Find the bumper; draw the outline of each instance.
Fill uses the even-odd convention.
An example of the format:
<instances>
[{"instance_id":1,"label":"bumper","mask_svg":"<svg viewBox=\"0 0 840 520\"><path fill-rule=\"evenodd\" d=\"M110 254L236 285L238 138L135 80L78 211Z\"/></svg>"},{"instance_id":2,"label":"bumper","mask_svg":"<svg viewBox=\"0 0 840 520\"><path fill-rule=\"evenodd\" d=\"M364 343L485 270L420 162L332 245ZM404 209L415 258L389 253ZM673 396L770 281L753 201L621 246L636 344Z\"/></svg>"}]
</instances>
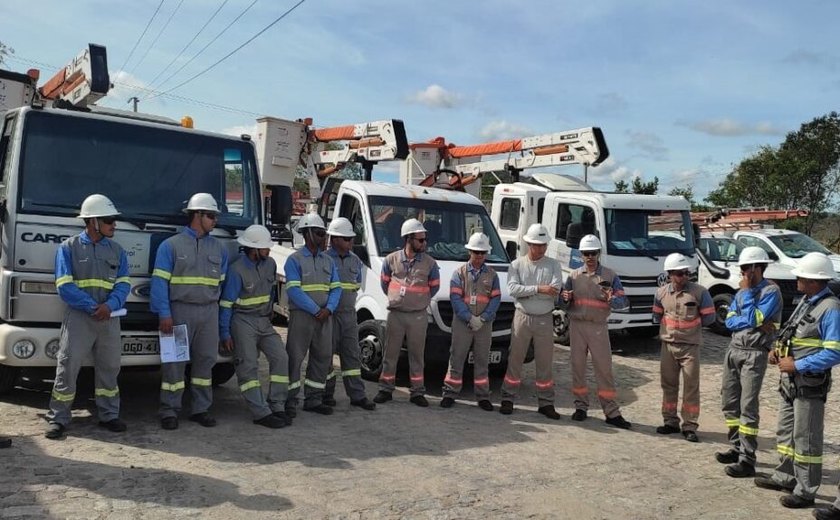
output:
<instances>
[{"instance_id":1,"label":"bumper","mask_svg":"<svg viewBox=\"0 0 840 520\"><path fill-rule=\"evenodd\" d=\"M652 319L652 313L620 313L612 312L608 319L608 330L622 330L630 328L643 327L649 327L654 326Z\"/></svg>"}]
</instances>

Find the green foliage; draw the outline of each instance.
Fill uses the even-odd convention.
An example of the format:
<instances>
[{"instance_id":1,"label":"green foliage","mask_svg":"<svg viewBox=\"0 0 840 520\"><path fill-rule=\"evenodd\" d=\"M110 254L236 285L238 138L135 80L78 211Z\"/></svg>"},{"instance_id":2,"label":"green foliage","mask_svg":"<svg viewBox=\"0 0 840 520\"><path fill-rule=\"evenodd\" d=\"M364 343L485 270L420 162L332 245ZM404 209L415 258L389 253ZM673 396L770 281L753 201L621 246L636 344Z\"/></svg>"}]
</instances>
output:
<instances>
[{"instance_id":1,"label":"green foliage","mask_svg":"<svg viewBox=\"0 0 840 520\"><path fill-rule=\"evenodd\" d=\"M654 177L653 181L645 182L639 177L634 177L632 184L632 193L637 194L648 194L652 195L657 193L658 189L659 181L658 177Z\"/></svg>"},{"instance_id":2,"label":"green foliage","mask_svg":"<svg viewBox=\"0 0 840 520\"><path fill-rule=\"evenodd\" d=\"M695 204L694 200L693 185L690 184L685 187L676 187L672 189L668 192L668 195L673 196L680 196L685 198L689 202L693 205Z\"/></svg>"},{"instance_id":3,"label":"green foliage","mask_svg":"<svg viewBox=\"0 0 840 520\"><path fill-rule=\"evenodd\" d=\"M617 193L629 193L629 185L626 181L622 180L620 180L615 182L615 190L613 190Z\"/></svg>"}]
</instances>

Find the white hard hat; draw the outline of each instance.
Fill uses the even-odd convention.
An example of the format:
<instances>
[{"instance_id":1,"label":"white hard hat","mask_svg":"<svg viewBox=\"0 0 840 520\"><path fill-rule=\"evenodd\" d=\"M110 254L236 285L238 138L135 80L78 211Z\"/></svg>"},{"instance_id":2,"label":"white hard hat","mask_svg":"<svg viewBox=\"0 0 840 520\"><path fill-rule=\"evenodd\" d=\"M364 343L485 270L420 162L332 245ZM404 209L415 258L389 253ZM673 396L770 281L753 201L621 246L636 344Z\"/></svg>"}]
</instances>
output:
<instances>
[{"instance_id":1,"label":"white hard hat","mask_svg":"<svg viewBox=\"0 0 840 520\"><path fill-rule=\"evenodd\" d=\"M412 218L404 221L401 227L401 236L404 237L411 234L420 233L426 233L427 231L423 224L419 220Z\"/></svg>"},{"instance_id":2,"label":"white hard hat","mask_svg":"<svg viewBox=\"0 0 840 520\"><path fill-rule=\"evenodd\" d=\"M766 251L758 246L751 246L743 249L739 256L738 263L739 266L750 265L762 263L767 264L772 263Z\"/></svg>"},{"instance_id":3,"label":"white hard hat","mask_svg":"<svg viewBox=\"0 0 840 520\"><path fill-rule=\"evenodd\" d=\"M549 244L550 238L546 227L541 224L531 224L523 238L526 243L533 244Z\"/></svg>"},{"instance_id":4,"label":"white hard hat","mask_svg":"<svg viewBox=\"0 0 840 520\"><path fill-rule=\"evenodd\" d=\"M249 248L262 249L271 248L273 244L270 231L265 227L261 225L251 225L244 231L242 235L237 238L237 242L241 245Z\"/></svg>"},{"instance_id":5,"label":"white hard hat","mask_svg":"<svg viewBox=\"0 0 840 520\"><path fill-rule=\"evenodd\" d=\"M120 215L120 213L109 198L100 194L92 194L83 201L78 218L89 218L104 217Z\"/></svg>"},{"instance_id":6,"label":"white hard hat","mask_svg":"<svg viewBox=\"0 0 840 520\"><path fill-rule=\"evenodd\" d=\"M684 255L680 253L672 253L667 256L664 263L664 267L665 271L676 271L688 269L691 269L691 264L688 258Z\"/></svg>"},{"instance_id":7,"label":"white hard hat","mask_svg":"<svg viewBox=\"0 0 840 520\"><path fill-rule=\"evenodd\" d=\"M807 254L799 260L797 267L790 271L795 276L802 278L818 280L828 280L838 277L833 267L833 263L825 254L817 252L812 252Z\"/></svg>"},{"instance_id":8,"label":"white hard hat","mask_svg":"<svg viewBox=\"0 0 840 520\"><path fill-rule=\"evenodd\" d=\"M308 213L299 219L297 226L297 230L300 231L304 229L311 228L316 228L325 229L324 223L321 217L316 213Z\"/></svg>"},{"instance_id":9,"label":"white hard hat","mask_svg":"<svg viewBox=\"0 0 840 520\"><path fill-rule=\"evenodd\" d=\"M331 222L327 230L327 233L332 236L341 237L354 238L356 235L353 229L352 223L346 217L338 217Z\"/></svg>"},{"instance_id":10,"label":"white hard hat","mask_svg":"<svg viewBox=\"0 0 840 520\"><path fill-rule=\"evenodd\" d=\"M600 241L596 235L588 234L583 237L580 242L578 249L581 251L600 251L602 246Z\"/></svg>"},{"instance_id":11,"label":"white hard hat","mask_svg":"<svg viewBox=\"0 0 840 520\"><path fill-rule=\"evenodd\" d=\"M484 234L479 232L471 235L469 240L465 247L467 250L476 251L481 251L488 252L491 250L491 246L490 241L488 236Z\"/></svg>"},{"instance_id":12,"label":"white hard hat","mask_svg":"<svg viewBox=\"0 0 840 520\"><path fill-rule=\"evenodd\" d=\"M220 213L217 203L213 196L208 193L196 193L190 197L187 206L183 211L186 213L192 211L205 211L209 212Z\"/></svg>"}]
</instances>

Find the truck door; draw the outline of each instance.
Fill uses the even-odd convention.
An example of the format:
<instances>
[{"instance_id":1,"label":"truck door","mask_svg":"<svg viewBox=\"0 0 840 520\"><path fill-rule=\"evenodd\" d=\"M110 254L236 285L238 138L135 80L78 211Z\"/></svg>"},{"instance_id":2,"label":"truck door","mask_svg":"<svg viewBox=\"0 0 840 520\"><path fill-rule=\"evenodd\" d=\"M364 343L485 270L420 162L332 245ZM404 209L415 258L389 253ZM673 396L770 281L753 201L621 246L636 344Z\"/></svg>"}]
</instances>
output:
<instances>
[{"instance_id":1,"label":"truck door","mask_svg":"<svg viewBox=\"0 0 840 520\"><path fill-rule=\"evenodd\" d=\"M582 237L588 234L593 234L600 237L597 227L594 208L577 202L567 201L560 198L552 198L547 209L546 219L551 221L545 223L553 235L547 254L552 257L559 259L565 271L579 267L584 263L577 248Z\"/></svg>"},{"instance_id":2,"label":"truck door","mask_svg":"<svg viewBox=\"0 0 840 520\"><path fill-rule=\"evenodd\" d=\"M525 195L503 195L499 200L494 203L494 217L501 240L510 258L514 259L522 255L525 251L520 243L520 238L527 230L527 220L525 217ZM497 208L498 214L495 214Z\"/></svg>"}]
</instances>

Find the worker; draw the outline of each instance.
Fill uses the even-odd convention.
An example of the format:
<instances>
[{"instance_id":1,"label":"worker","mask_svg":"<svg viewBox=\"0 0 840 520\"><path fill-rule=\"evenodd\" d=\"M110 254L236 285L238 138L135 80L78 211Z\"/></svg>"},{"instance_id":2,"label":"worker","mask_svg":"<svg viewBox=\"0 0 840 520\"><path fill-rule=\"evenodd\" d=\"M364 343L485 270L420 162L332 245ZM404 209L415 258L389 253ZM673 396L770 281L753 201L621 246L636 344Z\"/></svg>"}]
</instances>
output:
<instances>
[{"instance_id":1,"label":"worker","mask_svg":"<svg viewBox=\"0 0 840 520\"><path fill-rule=\"evenodd\" d=\"M728 349L725 355L722 379L722 407L731 446L729 450L716 453L716 461L726 464L725 473L734 479L755 476L757 440L759 429L759 395L766 370L769 352L772 348L777 329L781 321L782 297L779 287L764 278L765 268L772 262L762 248L751 246L743 249L739 256L738 264L741 271L740 288L731 302L725 323L732 334Z\"/></svg>"},{"instance_id":2,"label":"worker","mask_svg":"<svg viewBox=\"0 0 840 520\"><path fill-rule=\"evenodd\" d=\"M660 376L663 393L662 408L663 426L657 427L656 432L662 434L682 433L688 442L699 442L697 432L700 409L700 360L701 328L715 322L715 308L708 290L689 280L691 264L686 256L680 253L672 253L665 259L664 267L669 277L669 283L657 290L653 306L653 321L660 324L661 355ZM677 414L680 374L683 380L682 425Z\"/></svg>"},{"instance_id":3,"label":"worker","mask_svg":"<svg viewBox=\"0 0 840 520\"><path fill-rule=\"evenodd\" d=\"M48 439L63 439L67 427L71 420L71 408L75 397L77 377L82 364L92 354L95 376L95 398L100 426L112 432L123 432L128 428L120 418L120 397L118 385L122 351L120 321L111 314L123 308L130 289L130 283L127 257L122 247L112 240L116 229L116 221L120 213L109 198L100 194L92 194L83 201L79 216L84 222L85 230L63 241L57 251L55 261L55 284L60 297L66 305L59 342L56 372L47 418L49 422L45 435Z\"/></svg>"},{"instance_id":4,"label":"worker","mask_svg":"<svg viewBox=\"0 0 840 520\"><path fill-rule=\"evenodd\" d=\"M807 253L792 272L797 278L797 288L804 296L780 333L776 349L770 353L770 363L778 365L781 378L779 388L781 396L778 418L777 444L780 460L772 475L755 477L757 487L789 492L779 498L785 508L803 508L812 506L821 483L825 403L831 384L831 368L840 362L840 302L828 288L828 280L837 277L831 259L819 252ZM813 512L817 518L840 518L840 497L831 507Z\"/></svg>"},{"instance_id":5,"label":"worker","mask_svg":"<svg viewBox=\"0 0 840 520\"><path fill-rule=\"evenodd\" d=\"M221 289L228 267L228 255L225 246L210 234L215 227L220 212L216 200L209 193L196 193L190 198L184 211L188 217L188 225L179 233L163 241L157 250L154 269L152 273L150 307L158 316L160 333L172 334L174 325L186 325L191 369L191 414L188 418L204 427L215 427L216 419L208 412L212 402L212 369L217 360L219 345L219 300ZM162 429L177 430L185 384L186 362L162 362L161 370L160 415Z\"/></svg>"},{"instance_id":6,"label":"worker","mask_svg":"<svg viewBox=\"0 0 840 520\"><path fill-rule=\"evenodd\" d=\"M581 238L578 248L585 264L572 271L564 284L562 299L569 304L572 382L575 410L571 418L576 421L586 420L589 403L589 391L586 381L586 356L591 355L597 387L597 395L608 425L624 429L631 429L631 423L624 418L616 401L617 392L612 367L611 346L609 338L608 321L611 309L626 308L628 304L622 284L617 274L599 262L602 245L597 236L589 234Z\"/></svg>"},{"instance_id":7,"label":"worker","mask_svg":"<svg viewBox=\"0 0 840 520\"><path fill-rule=\"evenodd\" d=\"M288 397L285 406L286 416L296 417L301 381L301 368L304 358L309 355L304 383L304 410L324 415L331 415L334 409L323 402L324 392L332 360L333 343L333 316L339 303L342 291L338 272L332 258L325 253L326 231L323 221L316 213L308 213L301 218L297 227L305 242L303 246L288 257L284 269L290 309L287 342L290 381Z\"/></svg>"},{"instance_id":8,"label":"worker","mask_svg":"<svg viewBox=\"0 0 840 520\"><path fill-rule=\"evenodd\" d=\"M402 345L407 339L410 377L410 402L421 407L428 407L428 402L425 397L424 372L424 355L427 327L427 308L440 287L440 277L438 265L432 257L425 253L427 237L425 228L419 220L412 218L403 222L400 231L403 242L402 249L389 254L383 263L381 275L381 286L388 299L388 315L386 325L387 337L380 380L380 389L373 401L380 404L391 400L395 384L397 364Z\"/></svg>"},{"instance_id":9,"label":"worker","mask_svg":"<svg viewBox=\"0 0 840 520\"><path fill-rule=\"evenodd\" d=\"M270 231L262 225L251 225L236 240L244 249L237 259L230 264L222 287L219 318L219 332L224 350L233 354L238 384L252 415L254 424L275 429L290 425L292 420L285 416L285 406L288 390L288 357L282 339L271 324L276 278L276 262L268 255L273 244ZM269 373L269 391L267 397L263 394L258 374L258 356L260 352L267 358Z\"/></svg>"},{"instance_id":10,"label":"worker","mask_svg":"<svg viewBox=\"0 0 840 520\"><path fill-rule=\"evenodd\" d=\"M449 367L444 380L443 397L440 406L444 408L451 408L462 387L464 365L471 347L473 352L474 394L480 408L486 411L493 411L494 407L489 399L490 394L488 370L493 324L501 299L499 278L494 269L485 263L487 255L491 250L489 236L479 232L472 235L465 247L469 253L469 260L453 272L450 284L450 299L454 314L452 326Z\"/></svg>"},{"instance_id":11,"label":"worker","mask_svg":"<svg viewBox=\"0 0 840 520\"><path fill-rule=\"evenodd\" d=\"M327 230L330 246L326 253L332 258L337 268L341 287L341 297L333 319L333 354L339 354L341 380L351 405L367 410L374 410L376 405L367 397L364 383L361 378L360 349L358 339L358 325L355 307L357 295L361 288L364 266L360 259L352 250L354 240L356 235L351 222L346 218L338 217L331 222ZM332 355L323 402L329 406L333 406L337 404L334 398L337 377L336 372L332 367Z\"/></svg>"},{"instance_id":12,"label":"worker","mask_svg":"<svg viewBox=\"0 0 840 520\"><path fill-rule=\"evenodd\" d=\"M545 255L550 239L547 229L542 224L532 224L522 239L528 244L528 253L510 263L508 278L508 291L515 300L515 309L507 370L503 381L500 413L508 415L513 413L514 405L521 383L522 366L527 352L533 341L536 370L536 386L538 401L538 413L557 421L560 417L554 406L553 354L554 348L553 312L562 288L562 274L560 262Z\"/></svg>"}]
</instances>

